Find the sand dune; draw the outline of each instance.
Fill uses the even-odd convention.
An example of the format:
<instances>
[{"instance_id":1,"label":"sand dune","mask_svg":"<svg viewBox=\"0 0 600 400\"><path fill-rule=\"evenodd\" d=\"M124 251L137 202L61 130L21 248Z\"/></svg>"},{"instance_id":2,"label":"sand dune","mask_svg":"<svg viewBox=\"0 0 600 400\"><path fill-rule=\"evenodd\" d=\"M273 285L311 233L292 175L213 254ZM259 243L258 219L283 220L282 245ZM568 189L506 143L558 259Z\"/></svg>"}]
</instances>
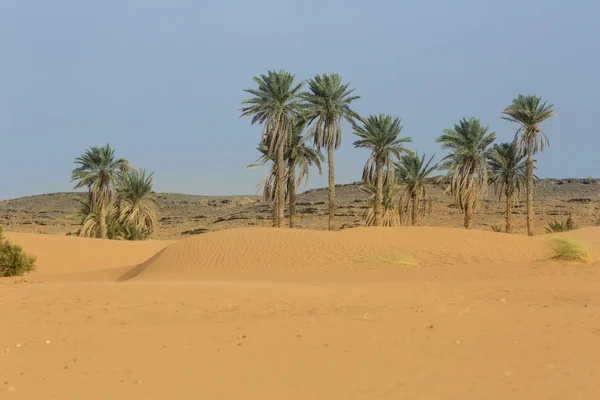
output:
<instances>
[{"instance_id":1,"label":"sand dune","mask_svg":"<svg viewBox=\"0 0 600 400\"><path fill-rule=\"evenodd\" d=\"M0 329L0 399L164 399L168 398L245 399L476 399L596 399L600 390L600 353L594 350L600 336L600 228L590 228L563 234L585 242L596 259L587 265L549 260L551 236L528 237L487 232L437 228L352 229L340 232L322 232L253 228L216 232L176 242L117 242L42 235L6 235L38 256L38 270L20 285L0 280L0 300L3 307Z\"/></svg>"},{"instance_id":2,"label":"sand dune","mask_svg":"<svg viewBox=\"0 0 600 400\"><path fill-rule=\"evenodd\" d=\"M171 280L189 280L219 277L223 278L246 274L278 275L316 273L343 273L373 270L391 270L413 265L428 266L445 266L488 263L520 263L543 259L549 256L547 239L501 234L490 232L461 230L448 228L403 227L399 228L358 228L337 232L329 232L302 230L281 230L270 228L249 228L235 229L203 235L174 243L140 266L134 279Z\"/></svg>"},{"instance_id":3,"label":"sand dune","mask_svg":"<svg viewBox=\"0 0 600 400\"><path fill-rule=\"evenodd\" d=\"M128 268L140 264L173 242L169 241L153 241L137 242L111 241L74 237L6 232L5 236L11 241L20 245L28 252L36 256L36 269L32 276L39 277L62 275L66 277L69 275L93 278L95 274L85 274L92 272Z\"/></svg>"}]
</instances>

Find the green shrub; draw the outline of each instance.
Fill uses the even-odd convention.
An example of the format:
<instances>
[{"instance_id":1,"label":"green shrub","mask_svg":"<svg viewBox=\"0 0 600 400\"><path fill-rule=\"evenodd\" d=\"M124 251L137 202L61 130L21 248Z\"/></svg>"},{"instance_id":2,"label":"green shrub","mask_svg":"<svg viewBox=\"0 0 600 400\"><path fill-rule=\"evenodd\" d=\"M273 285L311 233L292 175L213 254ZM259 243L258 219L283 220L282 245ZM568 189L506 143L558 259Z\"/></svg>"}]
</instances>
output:
<instances>
[{"instance_id":1,"label":"green shrub","mask_svg":"<svg viewBox=\"0 0 600 400\"><path fill-rule=\"evenodd\" d=\"M501 227L503 226L497 225L492 225L491 227L492 231L500 233L504 231L505 230Z\"/></svg>"},{"instance_id":2,"label":"green shrub","mask_svg":"<svg viewBox=\"0 0 600 400\"><path fill-rule=\"evenodd\" d=\"M5 239L2 233L2 229L0 226L0 277L6 277L22 275L35 269L35 257L31 256L24 252L20 246L15 244L11 244L8 240Z\"/></svg>"},{"instance_id":3,"label":"green shrub","mask_svg":"<svg viewBox=\"0 0 600 400\"><path fill-rule=\"evenodd\" d=\"M589 261L590 257L589 253L584 244L575 240L561 237L553 238L553 249L555 253L555 259L570 261L577 261L582 262Z\"/></svg>"},{"instance_id":4,"label":"green shrub","mask_svg":"<svg viewBox=\"0 0 600 400\"><path fill-rule=\"evenodd\" d=\"M560 221L556 220L552 222L550 222L546 228L546 232L549 233L555 233L564 232L572 230L577 228L576 227L574 221L571 215L569 215L568 219L565 221Z\"/></svg>"}]
</instances>

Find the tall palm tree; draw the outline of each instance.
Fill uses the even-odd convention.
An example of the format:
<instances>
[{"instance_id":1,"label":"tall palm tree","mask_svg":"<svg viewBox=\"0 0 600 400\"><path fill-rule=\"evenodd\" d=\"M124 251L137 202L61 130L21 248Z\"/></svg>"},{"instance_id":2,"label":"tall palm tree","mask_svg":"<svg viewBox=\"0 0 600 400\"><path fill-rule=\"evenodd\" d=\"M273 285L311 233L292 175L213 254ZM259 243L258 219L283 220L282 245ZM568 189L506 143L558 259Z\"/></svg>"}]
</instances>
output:
<instances>
[{"instance_id":1,"label":"tall palm tree","mask_svg":"<svg viewBox=\"0 0 600 400\"><path fill-rule=\"evenodd\" d=\"M329 198L329 215L328 230L334 230L335 194L334 151L340 148L342 140L342 119L347 119L354 127L357 120L361 120L360 116L349 106L361 96L352 95L355 89L349 89L349 84L343 84L340 76L334 73L318 75L308 81L309 90L302 94L309 123L309 131L318 150L327 149Z\"/></svg>"},{"instance_id":2,"label":"tall palm tree","mask_svg":"<svg viewBox=\"0 0 600 400\"><path fill-rule=\"evenodd\" d=\"M384 179L383 190L383 195L381 225L387 227L400 225L401 221L398 213L396 210L396 199L400 193L401 187L397 184L396 180L392 178L393 179ZM376 224L376 218L377 198L378 188L372 182L368 182L361 186L362 190L370 194L369 207L364 210L363 217L367 226L372 226Z\"/></svg>"},{"instance_id":3,"label":"tall palm tree","mask_svg":"<svg viewBox=\"0 0 600 400\"><path fill-rule=\"evenodd\" d=\"M394 118L388 115L381 114L379 115L371 115L365 120L363 126L356 126L353 133L361 139L354 142L354 146L358 148L370 148L371 154L365 165L362 178L364 182L374 182L377 188L375 202L375 226L382 226L383 209L384 171L388 179L393 180L394 174L394 158L398 158L404 153L409 152L404 146L404 144L413 140L409 137L403 138L398 137L402 129L400 118Z\"/></svg>"},{"instance_id":4,"label":"tall palm tree","mask_svg":"<svg viewBox=\"0 0 600 400\"><path fill-rule=\"evenodd\" d=\"M296 191L303 179L307 184L309 174L310 166L315 165L321 175L321 164L324 160L323 155L314 148L307 146L303 132L307 122L301 121L295 124L290 145L286 149L285 155L288 164L287 179L287 193L289 205L289 216L290 228L296 227ZM298 178L296 181L296 169L298 169Z\"/></svg>"},{"instance_id":5,"label":"tall palm tree","mask_svg":"<svg viewBox=\"0 0 600 400\"><path fill-rule=\"evenodd\" d=\"M157 214L156 209L157 203L153 187L153 178L154 172L147 175L143 168L138 170L131 170L125 175L122 186L118 191L114 209L115 213L113 220L128 231L126 236L135 236L126 238L133 239L150 236L156 229L157 225Z\"/></svg>"},{"instance_id":6,"label":"tall palm tree","mask_svg":"<svg viewBox=\"0 0 600 400\"><path fill-rule=\"evenodd\" d=\"M241 117L252 116L252 124L258 123L263 124L262 139L271 153L276 154L277 193L275 198L274 207L277 218L277 227L283 227L284 221L285 191L285 163L284 150L285 146L291 139L294 124L302 117L303 109L300 99L300 91L303 83L294 84L295 76L285 71L269 71L267 75L262 75L253 79L258 85L258 89L246 89L245 92L255 96L242 102Z\"/></svg>"},{"instance_id":7,"label":"tall palm tree","mask_svg":"<svg viewBox=\"0 0 600 400\"><path fill-rule=\"evenodd\" d=\"M520 94L511 104L503 110L504 118L509 121L514 122L520 125L515 137L527 156L527 182L526 186L527 198L527 225L528 235L532 236L534 232L533 219L534 215L533 204L534 164L533 155L539 151L543 151L544 147L549 144L549 140L547 136L541 128L541 124L546 120L555 116L554 106L545 102L542 102L542 98L534 95L530 95L524 96Z\"/></svg>"},{"instance_id":8,"label":"tall palm tree","mask_svg":"<svg viewBox=\"0 0 600 400\"><path fill-rule=\"evenodd\" d=\"M512 211L514 200L514 196L519 196L522 188L526 185L527 179L527 165L524 160L526 155L516 142L504 143L494 145L489 162L491 177L490 182L495 184L496 194L497 192L499 201L503 193L506 197L506 224L505 231L511 234L513 229L512 220Z\"/></svg>"},{"instance_id":9,"label":"tall palm tree","mask_svg":"<svg viewBox=\"0 0 600 400\"><path fill-rule=\"evenodd\" d=\"M480 120L473 118L469 120L464 118L451 129L446 129L443 134L436 141L442 144L442 148L450 150L450 154L442 159L442 168L447 170L447 176L451 178L447 190L454 198L460 210L464 212L464 226L468 229L472 228L473 213L478 206L482 198L486 195L488 186L488 168L487 163L490 153L489 147L495 139L496 133L489 132L489 126L485 127L481 126Z\"/></svg>"},{"instance_id":10,"label":"tall palm tree","mask_svg":"<svg viewBox=\"0 0 600 400\"><path fill-rule=\"evenodd\" d=\"M426 163L424 153L420 158L418 153L409 153L401 157L396 165L396 171L399 181L404 187L399 203L400 219L403 221L408 219L408 212L412 202L411 224L417 226L419 215L425 215L426 208L425 205L427 201L428 197L425 180L432 172L438 168L438 164L432 165L433 155Z\"/></svg>"},{"instance_id":11,"label":"tall palm tree","mask_svg":"<svg viewBox=\"0 0 600 400\"><path fill-rule=\"evenodd\" d=\"M106 221L108 214L108 209L111 205L114 193L122 177L121 171L125 169L128 164L124 158L116 159L114 154L114 150L108 144L102 147L92 146L79 157L75 159L75 164L80 165L72 171L71 181L77 181L74 190L84 187L87 187L90 193L93 193L94 201L98 208L99 238L107 238L107 226Z\"/></svg>"}]
</instances>

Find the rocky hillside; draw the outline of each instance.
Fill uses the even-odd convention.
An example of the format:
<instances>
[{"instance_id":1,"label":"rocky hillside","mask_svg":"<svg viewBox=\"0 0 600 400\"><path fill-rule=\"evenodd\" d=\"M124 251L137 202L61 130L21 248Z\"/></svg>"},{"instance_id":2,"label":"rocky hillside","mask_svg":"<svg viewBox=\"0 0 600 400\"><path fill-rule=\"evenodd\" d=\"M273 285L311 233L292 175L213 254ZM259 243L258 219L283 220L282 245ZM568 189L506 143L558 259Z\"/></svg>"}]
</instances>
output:
<instances>
[{"instance_id":1,"label":"rocky hillside","mask_svg":"<svg viewBox=\"0 0 600 400\"><path fill-rule=\"evenodd\" d=\"M216 197L163 193L159 193L160 225L156 238L179 238L211 231L244 226L270 226L270 206L261 202L258 196L224 196ZM79 204L77 200L83 199L83 193L56 193L9 200L0 202L0 222L8 231L31 232L53 234L67 234L76 232L79 224L77 213ZM542 234L547 223L556 219L564 219L571 213L578 225L593 225L598 218L598 203L600 199L600 180L584 179L547 179L539 182L536 189L537 231ZM363 225L362 215L368 203L368 196L360 187L359 183L335 186L338 201L336 212L338 227L345 228ZM298 219L300 228L317 229L327 229L327 188L308 190L298 196ZM432 200L432 213L422 221L421 225L449 226L458 227L462 225L462 217L451 198L432 182L428 187ZM501 225L503 221L503 203L498 203L492 191L488 199L475 217L476 228L489 229L493 225ZM524 231L524 204L520 203L514 209L517 230Z\"/></svg>"}]
</instances>

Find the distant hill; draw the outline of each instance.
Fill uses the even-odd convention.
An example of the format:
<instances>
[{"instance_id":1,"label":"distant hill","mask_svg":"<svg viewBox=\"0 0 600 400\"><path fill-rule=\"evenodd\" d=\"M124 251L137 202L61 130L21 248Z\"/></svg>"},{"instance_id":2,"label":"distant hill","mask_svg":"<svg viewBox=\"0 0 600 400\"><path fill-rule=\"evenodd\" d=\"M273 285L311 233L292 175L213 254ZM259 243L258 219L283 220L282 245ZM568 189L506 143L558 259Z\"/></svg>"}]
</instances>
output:
<instances>
[{"instance_id":1,"label":"distant hill","mask_svg":"<svg viewBox=\"0 0 600 400\"><path fill-rule=\"evenodd\" d=\"M207 196L165 193L157 193L160 209L160 226L156 238L176 238L209 231L245 226L270 226L270 205L262 203L259 196ZM76 233L79 223L77 212L79 205L78 200L84 199L84 194L75 192L38 195L0 201L0 222L7 231L32 232L55 234ZM591 225L597 217L594 205L600 198L600 180L590 179L543 179L536 186L537 224L541 233L545 224L549 221L573 213L578 224ZM344 228L363 225L362 214L367 206L368 195L360 188L360 183L336 185L337 204L336 211L338 227ZM301 228L316 229L326 229L328 188L318 188L306 191L298 196L299 224ZM428 186L433 202L433 213L423 221L423 225L460 226L462 222L460 212L453 207L453 202L433 180ZM492 225L502 224L503 203L498 203L492 191L485 206L475 217L475 226L485 229ZM514 210L517 215L525 211L521 204Z\"/></svg>"}]
</instances>

